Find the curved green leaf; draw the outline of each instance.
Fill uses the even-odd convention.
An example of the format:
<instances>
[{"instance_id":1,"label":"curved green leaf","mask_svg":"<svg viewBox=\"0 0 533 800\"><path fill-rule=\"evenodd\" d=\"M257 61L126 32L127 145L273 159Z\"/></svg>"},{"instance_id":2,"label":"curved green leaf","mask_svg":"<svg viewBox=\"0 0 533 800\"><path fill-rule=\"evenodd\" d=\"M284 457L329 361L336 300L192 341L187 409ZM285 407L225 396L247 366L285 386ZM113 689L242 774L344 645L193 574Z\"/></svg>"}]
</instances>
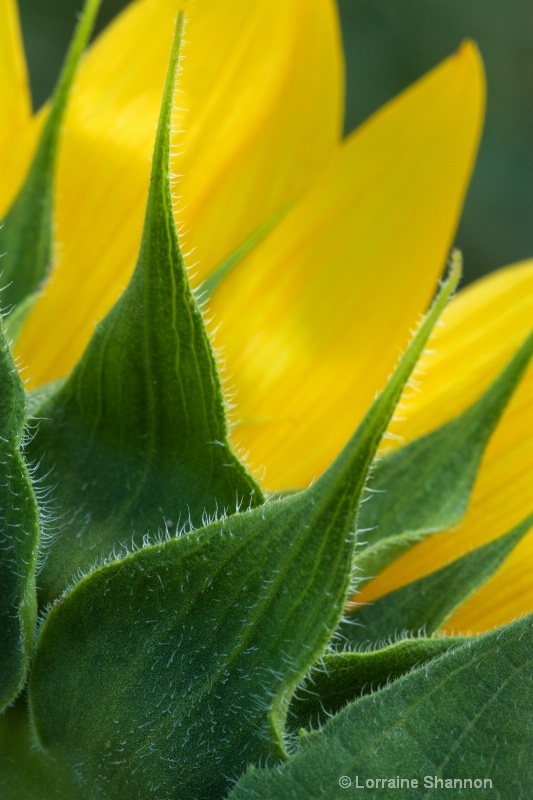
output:
<instances>
[{"instance_id":1,"label":"curved green leaf","mask_svg":"<svg viewBox=\"0 0 533 800\"><path fill-rule=\"evenodd\" d=\"M332 800L346 798L350 780L352 792L366 783L371 796L412 800L450 798L454 780L469 781L457 795L469 798L484 794L509 800L532 797L533 791L533 773L531 769L531 754L533 748L533 620L531 615L501 629L473 639L400 679L378 693L366 696L348 706L319 732L305 737L301 751L278 769L250 771L235 787L227 800ZM376 779L397 779L417 781L417 786L376 786ZM475 780L485 781L485 792L476 791Z\"/></svg>"},{"instance_id":2,"label":"curved green leaf","mask_svg":"<svg viewBox=\"0 0 533 800\"><path fill-rule=\"evenodd\" d=\"M19 702L13 707L8 709L0 718L0 797L4 800L83 800L79 787L75 787L66 772L55 763L49 757L36 747L30 729L25 705Z\"/></svg>"},{"instance_id":3,"label":"curved green leaf","mask_svg":"<svg viewBox=\"0 0 533 800\"><path fill-rule=\"evenodd\" d=\"M41 581L43 602L58 596L78 566L85 570L136 533L140 536L189 524L198 527L220 514L260 504L264 500L257 484L238 459L229 444L223 394L214 355L198 304L189 286L173 220L169 168L172 104L179 54L179 37L175 44L167 78L155 146L144 232L136 270L126 291L95 332L82 359L67 380L34 412L40 421L29 452L49 482L57 485L52 500L59 514Z\"/></svg>"},{"instance_id":4,"label":"curved green leaf","mask_svg":"<svg viewBox=\"0 0 533 800\"><path fill-rule=\"evenodd\" d=\"M10 337L16 337L27 314L37 296L39 287L48 274L51 265L53 245L53 199L58 146L65 113L78 65L91 33L101 0L86 0L84 10L74 35L30 169L20 192L7 214L0 229L0 251L2 255L2 282L5 287L2 291L1 300L4 311L15 308L17 313L12 322L8 316L6 320Z\"/></svg>"},{"instance_id":5,"label":"curved green leaf","mask_svg":"<svg viewBox=\"0 0 533 800\"><path fill-rule=\"evenodd\" d=\"M284 758L283 725L288 698L295 684L322 653L339 620L347 594L354 539L350 530L362 478L351 493L352 476L340 467L330 479L295 497L228 518L191 534L139 552L95 571L52 608L42 629L36 651L31 682L33 718L40 741L49 753L74 769L84 785L93 787L94 797L120 799L159 785L162 795L209 799L222 795L230 776L237 777L249 763ZM359 462L363 454L357 451L353 459Z\"/></svg>"},{"instance_id":6,"label":"curved green leaf","mask_svg":"<svg viewBox=\"0 0 533 800\"><path fill-rule=\"evenodd\" d=\"M35 631L36 609L35 573L39 535L39 519L37 505L27 468L21 453L21 440L25 419L25 399L24 390L2 329L2 321L0 317L0 711L14 699L20 691L25 681Z\"/></svg>"},{"instance_id":7,"label":"curved green leaf","mask_svg":"<svg viewBox=\"0 0 533 800\"><path fill-rule=\"evenodd\" d=\"M443 638L405 639L382 649L365 652L347 652L326 654L317 667L313 668L292 700L289 710L288 724L292 730L304 729L311 730L323 725L346 705L364 695L373 693L417 667L443 654L453 646L464 643L464 638Z\"/></svg>"}]
</instances>

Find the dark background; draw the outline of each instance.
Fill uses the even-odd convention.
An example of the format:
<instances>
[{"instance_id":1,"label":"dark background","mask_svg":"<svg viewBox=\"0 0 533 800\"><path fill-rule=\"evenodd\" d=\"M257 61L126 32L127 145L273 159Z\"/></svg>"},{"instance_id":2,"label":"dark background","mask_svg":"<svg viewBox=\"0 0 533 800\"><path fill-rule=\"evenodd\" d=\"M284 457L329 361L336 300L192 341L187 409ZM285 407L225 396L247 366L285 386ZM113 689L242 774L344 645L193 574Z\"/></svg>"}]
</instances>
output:
<instances>
[{"instance_id":1,"label":"dark background","mask_svg":"<svg viewBox=\"0 0 533 800\"><path fill-rule=\"evenodd\" d=\"M457 48L463 39L469 37L477 41L485 61L488 84L487 118L481 149L456 242L464 254L467 280L506 264L533 256L533 0L338 0L343 28L347 66L346 132L351 130L381 105ZM19 0L35 105L39 106L51 91L82 0ZM104 0L98 24L100 29L126 4L128 0Z\"/></svg>"}]
</instances>

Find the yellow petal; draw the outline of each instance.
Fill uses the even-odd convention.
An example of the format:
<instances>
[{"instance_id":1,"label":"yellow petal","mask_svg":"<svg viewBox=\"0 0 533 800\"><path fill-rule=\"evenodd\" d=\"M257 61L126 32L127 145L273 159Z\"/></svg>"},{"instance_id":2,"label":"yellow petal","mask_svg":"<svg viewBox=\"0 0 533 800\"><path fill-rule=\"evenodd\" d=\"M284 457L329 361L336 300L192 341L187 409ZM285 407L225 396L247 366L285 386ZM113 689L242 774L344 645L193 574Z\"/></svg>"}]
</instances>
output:
<instances>
[{"instance_id":1,"label":"yellow petal","mask_svg":"<svg viewBox=\"0 0 533 800\"><path fill-rule=\"evenodd\" d=\"M484 103L483 71L475 47L466 43L460 51L376 115L342 145L314 187L222 285L211 301L216 320L221 320L220 339L235 388L240 423L233 434L238 446L249 454L252 465L266 467L265 483L270 489L305 485L328 465L347 440L390 373L420 313L425 310L445 264L477 148Z\"/></svg>"},{"instance_id":2,"label":"yellow petal","mask_svg":"<svg viewBox=\"0 0 533 800\"><path fill-rule=\"evenodd\" d=\"M443 327L436 330L429 345L434 353L426 358L419 391L405 407L407 438L434 427L464 409L489 385L531 330L533 315L533 260L499 271L461 292L443 315ZM533 511L533 367L529 367L487 448L475 486L469 510L464 519L454 530L430 537L401 558L363 591L357 600L366 601L428 573L480 545L508 531ZM448 630L481 632L533 609L533 582L531 578L533 559L533 534L529 533L490 583L470 600L449 622Z\"/></svg>"},{"instance_id":3,"label":"yellow petal","mask_svg":"<svg viewBox=\"0 0 533 800\"><path fill-rule=\"evenodd\" d=\"M4 214L10 204L28 166L35 140L36 131L31 120L31 104L26 66L20 29L16 0L0 0L0 174L2 178L0 182L0 214Z\"/></svg>"},{"instance_id":4,"label":"yellow petal","mask_svg":"<svg viewBox=\"0 0 533 800\"><path fill-rule=\"evenodd\" d=\"M22 41L16 0L0 0L0 118L1 122L0 133L2 140L7 140L9 133L15 133L27 120L31 113L31 103Z\"/></svg>"},{"instance_id":5,"label":"yellow petal","mask_svg":"<svg viewBox=\"0 0 533 800\"><path fill-rule=\"evenodd\" d=\"M181 108L173 145L184 154L175 160L175 170L186 176L178 185L186 251L193 248L199 277L208 273L274 211L287 202L326 161L339 138L342 104L342 60L333 0L236 0L229 8L218 0L204 0L195 4L177 0L143 0L131 5L92 49L81 70L68 116L60 158L57 215L59 262L44 297L39 301L22 335L17 351L38 383L65 374L81 354L96 321L104 315L129 279L139 245L149 176L151 152L176 11L182 5L189 16L178 100Z\"/></svg>"}]
</instances>

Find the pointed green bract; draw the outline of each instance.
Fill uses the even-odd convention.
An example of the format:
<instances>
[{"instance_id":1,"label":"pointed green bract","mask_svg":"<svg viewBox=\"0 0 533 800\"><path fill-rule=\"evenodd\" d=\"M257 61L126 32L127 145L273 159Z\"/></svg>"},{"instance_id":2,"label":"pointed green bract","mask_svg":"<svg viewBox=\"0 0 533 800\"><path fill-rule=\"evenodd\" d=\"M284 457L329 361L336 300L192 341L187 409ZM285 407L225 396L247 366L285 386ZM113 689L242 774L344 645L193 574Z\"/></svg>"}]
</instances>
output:
<instances>
[{"instance_id":1,"label":"pointed green bract","mask_svg":"<svg viewBox=\"0 0 533 800\"><path fill-rule=\"evenodd\" d=\"M369 501L362 505L359 518L359 528L364 529L355 562L360 583L370 580L424 536L453 527L460 521L466 511L481 459L492 434L533 355L533 332L494 382L474 404L459 416L432 432L393 452L377 462L370 484L372 493Z\"/></svg>"},{"instance_id":2,"label":"pointed green bract","mask_svg":"<svg viewBox=\"0 0 533 800\"><path fill-rule=\"evenodd\" d=\"M154 785L163 797L178 796L209 800L222 794L250 763L266 763L286 758L283 736L288 702L296 685L322 653L338 624L349 591L356 512L371 463L398 400L439 315L460 277L456 267L391 379L337 459L310 488L291 497L218 521L196 532L141 551L94 571L52 607L43 625L36 648L30 690L33 723L41 745L76 774L81 785L91 786L96 797L105 788L105 798L120 800L134 792L148 795Z\"/></svg>"},{"instance_id":3,"label":"pointed green bract","mask_svg":"<svg viewBox=\"0 0 533 800\"><path fill-rule=\"evenodd\" d=\"M406 639L381 649L365 652L347 652L326 654L317 667L311 671L293 699L289 709L288 726L295 731L301 728L311 730L326 724L331 717L349 703L366 694L371 694L419 666L447 652L451 647L465 642L463 638L443 638Z\"/></svg>"},{"instance_id":4,"label":"pointed green bract","mask_svg":"<svg viewBox=\"0 0 533 800\"><path fill-rule=\"evenodd\" d=\"M17 319L9 331L11 336L18 334L24 318L36 297L40 286L47 276L51 265L53 250L53 200L58 146L65 113L78 65L90 36L101 0L87 0L82 17L74 35L60 79L28 174L21 190L7 214L0 229L0 251L2 255L2 280L4 287L0 299L4 312L14 308L17 312Z\"/></svg>"},{"instance_id":5,"label":"pointed green bract","mask_svg":"<svg viewBox=\"0 0 533 800\"><path fill-rule=\"evenodd\" d=\"M399 776L418 781L418 787L386 788L373 786L376 797L399 797L416 800L421 797L447 798L456 793L434 780L471 780L458 795L470 798L482 794L483 780L486 795L508 799L531 797L533 790L533 774L530 767L533 744L533 708L530 701L533 660L533 619L529 617L472 640L416 670L379 692L352 703L319 732L305 738L300 752L288 762L277 769L252 771L243 778L229 795L229 800L331 800L346 798L350 780L354 790L357 778L364 788L366 780Z\"/></svg>"},{"instance_id":6,"label":"pointed green bract","mask_svg":"<svg viewBox=\"0 0 533 800\"><path fill-rule=\"evenodd\" d=\"M39 534L39 519L37 505L27 468L21 454L21 440L25 418L25 401L24 390L2 329L2 321L0 317L0 711L15 698L23 686L28 666L35 630L36 614L35 572Z\"/></svg>"},{"instance_id":7,"label":"pointed green bract","mask_svg":"<svg viewBox=\"0 0 533 800\"><path fill-rule=\"evenodd\" d=\"M508 533L480 547L433 573L377 599L371 603L360 606L348 614L347 619L341 625L339 631L351 645L363 645L373 642L383 641L391 637L419 634L422 630L425 635L430 635L441 627L449 616L495 573L533 524L533 514Z\"/></svg>"},{"instance_id":8,"label":"pointed green bract","mask_svg":"<svg viewBox=\"0 0 533 800\"><path fill-rule=\"evenodd\" d=\"M78 566L85 570L136 534L140 543L144 534L191 525L198 527L217 516L262 503L262 492L229 445L223 393L214 355L198 304L189 286L173 220L169 168L172 102L178 62L179 40L177 36L166 83L156 141L143 238L136 270L126 291L95 332L83 357L69 378L34 412L40 423L30 453L56 489L53 500L60 516L41 581L45 602L59 595Z\"/></svg>"},{"instance_id":9,"label":"pointed green bract","mask_svg":"<svg viewBox=\"0 0 533 800\"><path fill-rule=\"evenodd\" d=\"M79 789L79 787L74 787L67 773L35 746L31 733L25 705L19 700L16 705L0 716L0 797L4 800L85 800Z\"/></svg>"},{"instance_id":10,"label":"pointed green bract","mask_svg":"<svg viewBox=\"0 0 533 800\"><path fill-rule=\"evenodd\" d=\"M338 620L346 594L346 579L353 543L345 529L327 525L327 507L291 506L285 501L229 518L195 533L139 552L88 576L49 613L37 645L30 689L35 729L44 750L77 773L83 785L92 786L95 797L118 798L149 794L150 786L157 785L162 797L182 796L205 800L220 796L229 788L228 777L238 777L250 763L283 760L283 713L292 687L321 653Z\"/></svg>"}]
</instances>

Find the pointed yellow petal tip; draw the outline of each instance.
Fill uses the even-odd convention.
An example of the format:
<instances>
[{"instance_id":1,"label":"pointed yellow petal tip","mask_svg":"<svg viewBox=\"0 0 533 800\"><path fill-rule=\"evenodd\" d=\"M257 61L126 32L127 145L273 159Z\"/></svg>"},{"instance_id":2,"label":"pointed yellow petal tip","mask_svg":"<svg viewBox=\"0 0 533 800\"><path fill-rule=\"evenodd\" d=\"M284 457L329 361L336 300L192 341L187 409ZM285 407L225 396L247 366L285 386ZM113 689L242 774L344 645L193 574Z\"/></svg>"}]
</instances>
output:
<instances>
[{"instance_id":1,"label":"pointed yellow petal tip","mask_svg":"<svg viewBox=\"0 0 533 800\"><path fill-rule=\"evenodd\" d=\"M465 85L472 94L472 107L476 110L479 115L479 123L481 128L484 117L486 105L486 77L483 59L476 43L471 40L464 40L456 52L454 58L456 62L458 69L464 76L460 79L465 81Z\"/></svg>"},{"instance_id":2,"label":"pointed yellow petal tip","mask_svg":"<svg viewBox=\"0 0 533 800\"><path fill-rule=\"evenodd\" d=\"M469 62L471 66L474 65L478 72L484 77L484 69L482 57L476 42L470 39L464 39L456 52L456 56L465 63Z\"/></svg>"},{"instance_id":3,"label":"pointed yellow petal tip","mask_svg":"<svg viewBox=\"0 0 533 800\"><path fill-rule=\"evenodd\" d=\"M464 62L470 61L472 63L476 63L483 69L482 59L477 45L473 40L465 39L456 51L456 56Z\"/></svg>"},{"instance_id":4,"label":"pointed yellow petal tip","mask_svg":"<svg viewBox=\"0 0 533 800\"><path fill-rule=\"evenodd\" d=\"M471 40L464 40L458 49L456 56L457 61L464 73L470 77L474 106L477 106L479 114L479 124L481 129L485 113L486 105L486 76L483 59L476 43Z\"/></svg>"}]
</instances>

